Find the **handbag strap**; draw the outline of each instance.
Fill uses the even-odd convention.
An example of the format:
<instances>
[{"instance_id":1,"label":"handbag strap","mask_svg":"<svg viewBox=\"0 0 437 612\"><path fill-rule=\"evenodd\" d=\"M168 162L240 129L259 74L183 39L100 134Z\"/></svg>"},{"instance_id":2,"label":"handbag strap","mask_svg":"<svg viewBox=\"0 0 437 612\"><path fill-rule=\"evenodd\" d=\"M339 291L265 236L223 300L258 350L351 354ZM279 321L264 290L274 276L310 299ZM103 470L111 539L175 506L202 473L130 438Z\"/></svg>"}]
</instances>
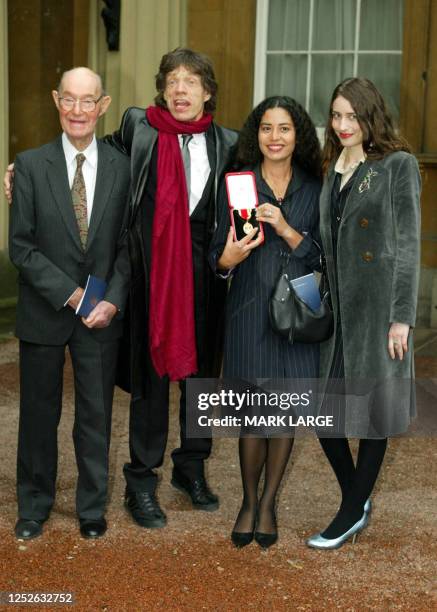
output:
<instances>
[{"instance_id":1,"label":"handbag strap","mask_svg":"<svg viewBox=\"0 0 437 612\"><path fill-rule=\"evenodd\" d=\"M281 275L286 273L287 272L287 268L291 258L291 253L281 249L279 254L281 265Z\"/></svg>"},{"instance_id":2,"label":"handbag strap","mask_svg":"<svg viewBox=\"0 0 437 612\"><path fill-rule=\"evenodd\" d=\"M325 284L327 285L327 281L328 277L326 259L321 247L319 243L312 237L313 244L317 247L319 251L319 255L321 274ZM291 253L281 249L279 254L281 262L281 274L286 273L289 262L291 258Z\"/></svg>"}]
</instances>

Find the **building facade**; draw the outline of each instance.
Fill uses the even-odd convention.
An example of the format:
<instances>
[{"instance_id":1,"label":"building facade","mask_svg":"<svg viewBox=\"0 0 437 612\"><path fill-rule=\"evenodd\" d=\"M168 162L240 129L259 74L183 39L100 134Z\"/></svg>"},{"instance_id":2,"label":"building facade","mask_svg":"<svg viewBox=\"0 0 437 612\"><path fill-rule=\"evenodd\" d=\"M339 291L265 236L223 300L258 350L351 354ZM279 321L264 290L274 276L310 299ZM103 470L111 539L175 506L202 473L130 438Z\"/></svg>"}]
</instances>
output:
<instances>
[{"instance_id":1,"label":"building facade","mask_svg":"<svg viewBox=\"0 0 437 612\"><path fill-rule=\"evenodd\" d=\"M0 61L0 168L4 168L17 152L47 141L58 132L58 121L50 96L64 70L76 65L88 65L101 73L113 102L100 128L104 134L117 128L124 109L131 105L146 106L152 102L154 95L154 78L161 54L182 44L208 54L213 60L220 87L216 120L224 125L238 129L253 106L268 94L286 94L296 98L306 107L316 124L322 139L330 94L337 83L347 76L364 76L373 80L381 90L420 162L423 182L422 213L422 268L419 313L419 325L437 327L437 119L433 111L437 106L437 2L429 0L250 0L125 0L104 2L100 0L0 0L0 44L3 51ZM3 198L0 202L0 281L5 273L7 241L8 208ZM110 34L112 46L119 27L119 50L108 50L108 32L101 17L102 9L112 11L116 26ZM4 282L0 298L11 293L10 283Z\"/></svg>"}]
</instances>

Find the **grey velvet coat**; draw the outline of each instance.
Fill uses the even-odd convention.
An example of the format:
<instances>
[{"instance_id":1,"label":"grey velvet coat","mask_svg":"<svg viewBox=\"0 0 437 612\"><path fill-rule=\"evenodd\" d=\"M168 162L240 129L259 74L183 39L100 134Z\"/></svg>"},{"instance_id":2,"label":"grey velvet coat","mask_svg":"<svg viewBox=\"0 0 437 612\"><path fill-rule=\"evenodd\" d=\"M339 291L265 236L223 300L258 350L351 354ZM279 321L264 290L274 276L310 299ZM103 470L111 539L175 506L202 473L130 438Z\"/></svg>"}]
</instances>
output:
<instances>
[{"instance_id":1,"label":"grey velvet coat","mask_svg":"<svg viewBox=\"0 0 437 612\"><path fill-rule=\"evenodd\" d=\"M337 248L337 274L335 268L331 230L331 192L335 176L334 167L330 169L322 190L320 202L321 237L326 260L336 325L340 314L342 329L345 379L353 381L371 379L386 388L384 394L378 397L379 410L386 410L384 435L390 435L406 429L414 412L413 366L413 346L411 333L409 339L409 349L403 360L391 360L387 348L389 325L394 322L415 325L420 263L420 176L416 158L405 152L395 152L380 160L366 160L357 170L358 174L347 200L339 228ZM335 334L321 346L321 376L328 378L334 353ZM396 388L402 393L393 393Z\"/></svg>"}]
</instances>

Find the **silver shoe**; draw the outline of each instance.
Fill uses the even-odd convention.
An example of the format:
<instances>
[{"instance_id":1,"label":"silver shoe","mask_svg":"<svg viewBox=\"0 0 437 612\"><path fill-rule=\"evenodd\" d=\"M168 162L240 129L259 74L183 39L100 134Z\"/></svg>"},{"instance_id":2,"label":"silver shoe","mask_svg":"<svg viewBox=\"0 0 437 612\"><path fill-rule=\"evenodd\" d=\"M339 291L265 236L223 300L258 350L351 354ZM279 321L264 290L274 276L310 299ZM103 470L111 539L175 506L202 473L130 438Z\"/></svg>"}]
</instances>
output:
<instances>
[{"instance_id":1,"label":"silver shoe","mask_svg":"<svg viewBox=\"0 0 437 612\"><path fill-rule=\"evenodd\" d=\"M366 501L364 505L364 511L369 517L372 511L372 503L370 497L366 500Z\"/></svg>"},{"instance_id":2,"label":"silver shoe","mask_svg":"<svg viewBox=\"0 0 437 612\"><path fill-rule=\"evenodd\" d=\"M365 511L360 520L355 523L350 529L340 536L336 538L330 539L325 538L319 533L307 539L306 542L307 546L318 549L335 549L340 547L352 536L352 543L355 543L356 536L367 526L368 520L368 515Z\"/></svg>"}]
</instances>

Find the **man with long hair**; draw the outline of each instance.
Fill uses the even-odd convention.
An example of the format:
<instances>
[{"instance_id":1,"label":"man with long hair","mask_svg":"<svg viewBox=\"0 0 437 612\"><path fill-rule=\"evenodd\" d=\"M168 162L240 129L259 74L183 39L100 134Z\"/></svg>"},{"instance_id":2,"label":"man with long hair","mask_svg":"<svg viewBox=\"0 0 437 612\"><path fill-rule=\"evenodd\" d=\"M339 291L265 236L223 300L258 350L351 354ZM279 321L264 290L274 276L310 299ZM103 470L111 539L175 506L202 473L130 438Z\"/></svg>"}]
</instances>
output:
<instances>
[{"instance_id":1,"label":"man with long hair","mask_svg":"<svg viewBox=\"0 0 437 612\"><path fill-rule=\"evenodd\" d=\"M172 484L189 495L194 508L211 511L218 507L218 499L210 490L205 479L204 462L210 454L212 440L188 438L186 430L186 400L185 379L190 376L214 377L219 374L221 350L223 307L227 284L214 276L207 264L208 247L216 222L216 199L218 182L230 163L237 134L214 123L212 113L215 109L217 86L211 61L205 56L189 49L179 48L163 56L156 79L156 105L143 109L131 107L125 112L119 130L106 140L131 157L132 196L130 210L129 244L132 267L132 282L129 304L129 331L120 362L127 366L121 385L131 392L129 440L131 459L124 467L126 482L126 506L137 524L143 527L163 527L167 521L155 496L157 481L156 469L162 464L167 440L169 413L169 381L180 381L180 447L172 452L173 467Z\"/></svg>"}]
</instances>

